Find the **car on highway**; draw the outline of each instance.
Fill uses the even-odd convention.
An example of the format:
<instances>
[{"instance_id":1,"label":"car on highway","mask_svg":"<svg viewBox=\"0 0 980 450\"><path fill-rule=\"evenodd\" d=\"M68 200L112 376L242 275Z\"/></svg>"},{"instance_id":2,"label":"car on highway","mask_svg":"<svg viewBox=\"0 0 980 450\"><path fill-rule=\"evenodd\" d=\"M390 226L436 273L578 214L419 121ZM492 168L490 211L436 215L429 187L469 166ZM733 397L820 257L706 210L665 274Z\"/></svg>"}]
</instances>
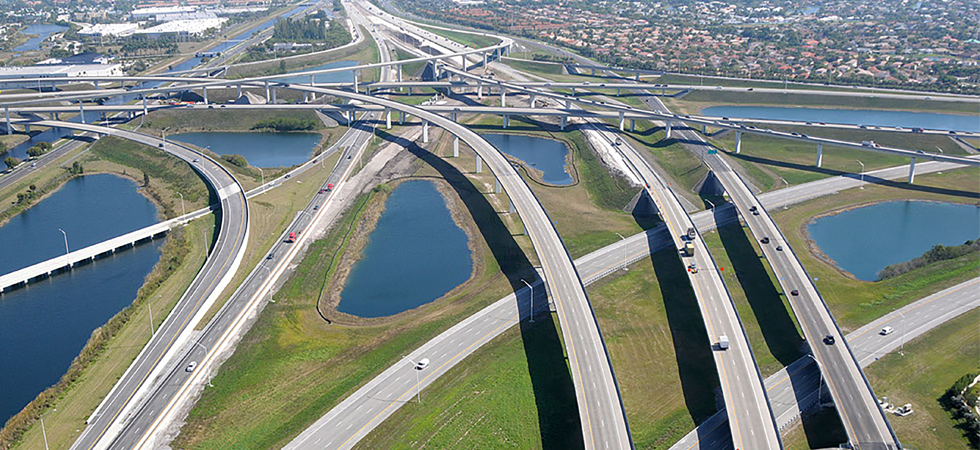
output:
<instances>
[{"instance_id":1,"label":"car on highway","mask_svg":"<svg viewBox=\"0 0 980 450\"><path fill-rule=\"evenodd\" d=\"M881 330L879 334L884 336L887 335L891 334L894 330L894 328L890 326L886 326L881 329Z\"/></svg>"},{"instance_id":2,"label":"car on highway","mask_svg":"<svg viewBox=\"0 0 980 450\"><path fill-rule=\"evenodd\" d=\"M746 90L750 92L755 90L753 89L755 88L749 88Z\"/></svg>"},{"instance_id":3,"label":"car on highway","mask_svg":"<svg viewBox=\"0 0 980 450\"><path fill-rule=\"evenodd\" d=\"M296 233L294 232L290 232L286 240L287 243L291 243L295 242L296 238Z\"/></svg>"},{"instance_id":4,"label":"car on highway","mask_svg":"<svg viewBox=\"0 0 980 450\"><path fill-rule=\"evenodd\" d=\"M158 147L163 148L164 146L164 142L163 144L162 142L158 144Z\"/></svg>"},{"instance_id":5,"label":"car on highway","mask_svg":"<svg viewBox=\"0 0 980 450\"><path fill-rule=\"evenodd\" d=\"M698 268L696 263L694 262L692 262L688 267L690 273L694 274L698 273Z\"/></svg>"},{"instance_id":6,"label":"car on highway","mask_svg":"<svg viewBox=\"0 0 980 450\"><path fill-rule=\"evenodd\" d=\"M776 250L778 251L782 251L783 249L781 245L777 245Z\"/></svg>"},{"instance_id":7,"label":"car on highway","mask_svg":"<svg viewBox=\"0 0 980 450\"><path fill-rule=\"evenodd\" d=\"M764 244L768 244L770 241L769 237L767 235L760 240L760 242Z\"/></svg>"},{"instance_id":8,"label":"car on highway","mask_svg":"<svg viewBox=\"0 0 980 450\"><path fill-rule=\"evenodd\" d=\"M313 210L317 210L319 209L319 205L314 205Z\"/></svg>"},{"instance_id":9,"label":"car on highway","mask_svg":"<svg viewBox=\"0 0 980 450\"><path fill-rule=\"evenodd\" d=\"M196 361L192 361L186 366L185 371L188 372L193 372L195 369L197 365L197 363Z\"/></svg>"},{"instance_id":10,"label":"car on highway","mask_svg":"<svg viewBox=\"0 0 980 450\"><path fill-rule=\"evenodd\" d=\"M824 336L823 342L828 345L834 345L835 343L835 339L833 335L828 335Z\"/></svg>"},{"instance_id":11,"label":"car on highway","mask_svg":"<svg viewBox=\"0 0 980 450\"><path fill-rule=\"evenodd\" d=\"M194 158L192 162L194 163L198 163L200 161L199 158Z\"/></svg>"},{"instance_id":12,"label":"car on highway","mask_svg":"<svg viewBox=\"0 0 980 450\"><path fill-rule=\"evenodd\" d=\"M274 253L269 253L266 258L268 260L270 260L274 259L275 255Z\"/></svg>"},{"instance_id":13,"label":"car on highway","mask_svg":"<svg viewBox=\"0 0 980 450\"><path fill-rule=\"evenodd\" d=\"M419 360L415 367L417 371L418 370L422 370L426 368L429 364L429 359L427 358L421 358L423 359Z\"/></svg>"},{"instance_id":14,"label":"car on highway","mask_svg":"<svg viewBox=\"0 0 980 450\"><path fill-rule=\"evenodd\" d=\"M791 295L795 296L799 296L799 290L794 289L794 290L791 291Z\"/></svg>"}]
</instances>

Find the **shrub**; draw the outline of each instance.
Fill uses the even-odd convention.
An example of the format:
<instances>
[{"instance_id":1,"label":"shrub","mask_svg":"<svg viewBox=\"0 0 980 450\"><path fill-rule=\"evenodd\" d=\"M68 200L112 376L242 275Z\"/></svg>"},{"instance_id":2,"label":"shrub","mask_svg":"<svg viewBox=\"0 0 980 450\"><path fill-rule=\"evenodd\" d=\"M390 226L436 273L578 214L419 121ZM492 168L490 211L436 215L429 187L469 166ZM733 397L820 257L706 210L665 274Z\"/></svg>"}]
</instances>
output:
<instances>
[{"instance_id":1,"label":"shrub","mask_svg":"<svg viewBox=\"0 0 980 450\"><path fill-rule=\"evenodd\" d=\"M236 154L229 154L227 155L222 155L222 158L229 163L235 166L243 168L248 167L248 162L244 156Z\"/></svg>"}]
</instances>

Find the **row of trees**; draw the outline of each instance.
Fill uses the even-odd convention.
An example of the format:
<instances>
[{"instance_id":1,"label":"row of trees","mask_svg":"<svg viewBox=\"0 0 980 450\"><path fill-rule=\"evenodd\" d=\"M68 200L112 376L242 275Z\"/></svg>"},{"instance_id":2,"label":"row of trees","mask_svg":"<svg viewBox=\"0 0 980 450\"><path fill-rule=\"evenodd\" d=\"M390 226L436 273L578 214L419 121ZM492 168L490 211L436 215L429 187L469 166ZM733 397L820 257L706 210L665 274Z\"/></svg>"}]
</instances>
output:
<instances>
[{"instance_id":1,"label":"row of trees","mask_svg":"<svg viewBox=\"0 0 980 450\"><path fill-rule=\"evenodd\" d=\"M954 246L936 245L926 252L921 256L908 261L889 265L879 271L877 279L879 281L899 275L925 266L932 263L953 259L969 254L980 252L980 240L972 240L958 246Z\"/></svg>"},{"instance_id":2,"label":"row of trees","mask_svg":"<svg viewBox=\"0 0 980 450\"><path fill-rule=\"evenodd\" d=\"M980 373L975 372L966 374L955 382L940 398L940 403L943 408L950 412L954 420L962 422L956 426L964 431L972 448L976 449L980 444L980 418L973 409L977 406L976 384L973 389L967 389Z\"/></svg>"},{"instance_id":3,"label":"row of trees","mask_svg":"<svg viewBox=\"0 0 980 450\"><path fill-rule=\"evenodd\" d=\"M261 129L271 129L279 132L296 131L306 131L313 130L316 126L316 121L311 119L304 119L285 117L260 120L250 128L254 130Z\"/></svg>"},{"instance_id":4,"label":"row of trees","mask_svg":"<svg viewBox=\"0 0 980 450\"><path fill-rule=\"evenodd\" d=\"M284 42L313 43L319 46L335 47L350 41L350 35L344 26L337 21L331 20L323 10L316 13L297 19L278 20L275 24L271 42Z\"/></svg>"}]
</instances>

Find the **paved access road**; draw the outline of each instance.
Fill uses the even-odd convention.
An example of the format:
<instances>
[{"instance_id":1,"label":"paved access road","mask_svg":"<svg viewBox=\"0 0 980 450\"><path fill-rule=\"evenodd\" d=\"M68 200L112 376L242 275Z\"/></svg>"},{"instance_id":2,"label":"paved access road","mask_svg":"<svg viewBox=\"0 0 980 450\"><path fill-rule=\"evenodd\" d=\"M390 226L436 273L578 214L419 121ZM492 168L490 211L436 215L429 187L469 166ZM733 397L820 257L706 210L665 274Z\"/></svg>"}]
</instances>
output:
<instances>
[{"instance_id":1,"label":"paved access road","mask_svg":"<svg viewBox=\"0 0 980 450\"><path fill-rule=\"evenodd\" d=\"M248 235L248 209L241 186L225 169L207 157L184 146L163 141L153 136L112 128L58 121L33 122L38 126L58 127L111 135L159 148L185 161L201 174L220 199L222 218L212 249L202 269L156 333L100 406L73 448L87 449L92 447L99 437L111 432L110 425L128 413L131 400L140 398L159 374L155 369L160 361L169 359L180 345L185 342L196 320L230 280L242 257Z\"/></svg>"}]
</instances>

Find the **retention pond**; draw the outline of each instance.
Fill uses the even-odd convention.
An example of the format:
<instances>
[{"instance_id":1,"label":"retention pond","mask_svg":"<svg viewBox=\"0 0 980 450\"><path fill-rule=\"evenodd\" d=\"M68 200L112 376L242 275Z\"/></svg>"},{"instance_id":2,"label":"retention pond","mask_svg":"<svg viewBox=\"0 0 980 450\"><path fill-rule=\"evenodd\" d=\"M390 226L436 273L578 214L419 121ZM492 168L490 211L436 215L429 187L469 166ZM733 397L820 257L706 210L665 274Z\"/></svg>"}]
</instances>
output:
<instances>
[{"instance_id":1,"label":"retention pond","mask_svg":"<svg viewBox=\"0 0 980 450\"><path fill-rule=\"evenodd\" d=\"M495 147L504 153L520 160L543 172L542 181L555 185L570 185L573 181L571 175L567 172L566 163L569 150L563 142L551 139L523 135L505 134L484 134L483 137Z\"/></svg>"},{"instance_id":2,"label":"retention pond","mask_svg":"<svg viewBox=\"0 0 980 450\"><path fill-rule=\"evenodd\" d=\"M385 210L370 235L361 260L355 263L341 294L338 311L362 317L374 318L396 314L436 300L467 280L472 272L472 261L466 233L456 225L442 195L433 182L422 180L410 180L398 185L387 200Z\"/></svg>"},{"instance_id":3,"label":"retention pond","mask_svg":"<svg viewBox=\"0 0 980 450\"><path fill-rule=\"evenodd\" d=\"M875 281L879 271L888 265L908 261L921 255L935 245L959 245L968 240L974 240L980 237L980 208L972 205L919 201L893 201L857 208L817 219L808 225L807 230L810 237L825 255L829 256L842 268L861 280Z\"/></svg>"},{"instance_id":4,"label":"retention pond","mask_svg":"<svg viewBox=\"0 0 980 450\"><path fill-rule=\"evenodd\" d=\"M250 165L263 168L274 167L286 167L305 162L312 157L313 151L321 139L321 135L317 133L297 132L280 133L272 132L195 132L170 135L171 139L181 142L195 145L202 148L208 148L219 155L238 154L246 158Z\"/></svg>"}]
</instances>

